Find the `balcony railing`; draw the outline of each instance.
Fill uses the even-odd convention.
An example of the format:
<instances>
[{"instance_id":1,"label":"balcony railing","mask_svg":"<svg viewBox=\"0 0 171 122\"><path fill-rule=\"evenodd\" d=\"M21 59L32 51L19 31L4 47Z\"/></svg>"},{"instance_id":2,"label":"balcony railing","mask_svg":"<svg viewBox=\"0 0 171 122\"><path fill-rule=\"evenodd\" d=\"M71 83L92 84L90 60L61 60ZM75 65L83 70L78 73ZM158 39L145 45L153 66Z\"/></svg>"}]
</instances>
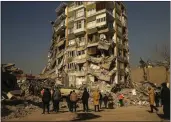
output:
<instances>
[{"instance_id":1,"label":"balcony railing","mask_svg":"<svg viewBox=\"0 0 171 122\"><path fill-rule=\"evenodd\" d=\"M55 25L58 25L61 21L65 19L66 16L65 13L61 14L55 21Z\"/></svg>"}]
</instances>

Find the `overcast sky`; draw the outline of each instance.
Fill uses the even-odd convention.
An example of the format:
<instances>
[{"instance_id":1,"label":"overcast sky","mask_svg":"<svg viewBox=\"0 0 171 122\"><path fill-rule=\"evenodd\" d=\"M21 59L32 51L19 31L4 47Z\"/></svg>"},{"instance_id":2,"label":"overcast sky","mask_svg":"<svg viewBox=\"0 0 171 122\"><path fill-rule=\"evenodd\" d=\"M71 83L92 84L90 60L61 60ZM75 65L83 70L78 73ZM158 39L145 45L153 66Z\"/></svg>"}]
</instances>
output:
<instances>
[{"instance_id":1,"label":"overcast sky","mask_svg":"<svg viewBox=\"0 0 171 122\"><path fill-rule=\"evenodd\" d=\"M1 27L2 57L1 56L2 63L9 63L11 62L16 64L16 66L22 69L28 74L32 69L32 73L37 74L41 72L45 66L47 62L47 57L50 46L52 35L52 28L49 21L51 20L55 20L56 16L55 11L56 8L59 4L59 2L1 2ZM128 18L129 37L130 55L130 61L132 67L137 65L139 61L140 57L142 57L146 60L154 55L156 45L170 45L170 2L124 2L127 8Z\"/></svg>"}]
</instances>

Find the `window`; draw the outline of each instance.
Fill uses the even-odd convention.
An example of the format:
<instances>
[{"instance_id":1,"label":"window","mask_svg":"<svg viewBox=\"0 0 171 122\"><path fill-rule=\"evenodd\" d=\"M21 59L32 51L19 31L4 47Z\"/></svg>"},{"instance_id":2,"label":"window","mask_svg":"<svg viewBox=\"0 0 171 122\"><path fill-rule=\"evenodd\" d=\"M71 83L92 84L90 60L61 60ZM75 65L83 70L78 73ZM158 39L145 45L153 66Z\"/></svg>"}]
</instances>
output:
<instances>
[{"instance_id":1,"label":"window","mask_svg":"<svg viewBox=\"0 0 171 122\"><path fill-rule=\"evenodd\" d=\"M75 17L69 17L68 20L69 22L75 19L73 18Z\"/></svg>"},{"instance_id":2,"label":"window","mask_svg":"<svg viewBox=\"0 0 171 122\"><path fill-rule=\"evenodd\" d=\"M76 6L79 6L83 4L83 2L79 1L77 3L76 1Z\"/></svg>"},{"instance_id":3,"label":"window","mask_svg":"<svg viewBox=\"0 0 171 122\"><path fill-rule=\"evenodd\" d=\"M97 23L103 22L106 21L106 17L101 18L97 19Z\"/></svg>"},{"instance_id":4,"label":"window","mask_svg":"<svg viewBox=\"0 0 171 122\"><path fill-rule=\"evenodd\" d=\"M72 34L73 32L73 28L69 28L68 30L68 34Z\"/></svg>"},{"instance_id":5,"label":"window","mask_svg":"<svg viewBox=\"0 0 171 122\"><path fill-rule=\"evenodd\" d=\"M76 29L80 29L81 27L81 21L78 21L76 24Z\"/></svg>"},{"instance_id":6,"label":"window","mask_svg":"<svg viewBox=\"0 0 171 122\"><path fill-rule=\"evenodd\" d=\"M87 15L90 16L96 13L96 11L94 7L93 9L91 9L87 11Z\"/></svg>"},{"instance_id":7,"label":"window","mask_svg":"<svg viewBox=\"0 0 171 122\"><path fill-rule=\"evenodd\" d=\"M77 18L80 17L84 16L84 9L79 9L81 10L76 11L76 16Z\"/></svg>"}]
</instances>

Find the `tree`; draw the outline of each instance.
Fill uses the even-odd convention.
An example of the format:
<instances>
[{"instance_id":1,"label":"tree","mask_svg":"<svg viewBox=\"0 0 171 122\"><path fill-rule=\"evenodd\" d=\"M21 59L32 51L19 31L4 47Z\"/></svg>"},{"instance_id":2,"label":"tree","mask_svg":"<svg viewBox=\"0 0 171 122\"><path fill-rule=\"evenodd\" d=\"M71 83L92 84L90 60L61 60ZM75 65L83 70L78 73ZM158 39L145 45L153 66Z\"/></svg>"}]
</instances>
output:
<instances>
[{"instance_id":1,"label":"tree","mask_svg":"<svg viewBox=\"0 0 171 122\"><path fill-rule=\"evenodd\" d=\"M158 59L151 61L154 62L155 66L160 66L164 67L166 72L165 81L168 82L168 75L170 67L170 50L168 45L163 45L161 49L158 49L157 45L156 48L156 52ZM160 59L162 60L159 60Z\"/></svg>"}]
</instances>

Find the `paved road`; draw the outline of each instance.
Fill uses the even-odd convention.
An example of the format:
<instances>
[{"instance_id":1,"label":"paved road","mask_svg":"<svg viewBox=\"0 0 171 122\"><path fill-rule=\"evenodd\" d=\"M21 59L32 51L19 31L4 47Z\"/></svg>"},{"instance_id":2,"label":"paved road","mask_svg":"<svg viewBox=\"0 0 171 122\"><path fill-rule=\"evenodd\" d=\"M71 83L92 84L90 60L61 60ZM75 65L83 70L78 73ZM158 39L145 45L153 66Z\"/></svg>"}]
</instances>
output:
<instances>
[{"instance_id":1,"label":"paved road","mask_svg":"<svg viewBox=\"0 0 171 122\"><path fill-rule=\"evenodd\" d=\"M64 110L59 113L55 114L57 113L45 114L46 115L41 114L42 110L40 109L27 116L23 118L20 118L12 119L13 122L14 120L21 121L42 121L40 120L47 121L74 121L78 120L78 121L82 120L91 121L155 121L155 122L163 120L160 116L155 113L150 113L148 112L149 108L148 107L144 107L132 106L134 107L128 106L130 107L125 107L113 109L107 109L103 110L100 112L94 112L84 113L80 110L79 109L77 113L74 113L68 112ZM162 111L160 107L160 110L158 114L162 114Z\"/></svg>"}]
</instances>

